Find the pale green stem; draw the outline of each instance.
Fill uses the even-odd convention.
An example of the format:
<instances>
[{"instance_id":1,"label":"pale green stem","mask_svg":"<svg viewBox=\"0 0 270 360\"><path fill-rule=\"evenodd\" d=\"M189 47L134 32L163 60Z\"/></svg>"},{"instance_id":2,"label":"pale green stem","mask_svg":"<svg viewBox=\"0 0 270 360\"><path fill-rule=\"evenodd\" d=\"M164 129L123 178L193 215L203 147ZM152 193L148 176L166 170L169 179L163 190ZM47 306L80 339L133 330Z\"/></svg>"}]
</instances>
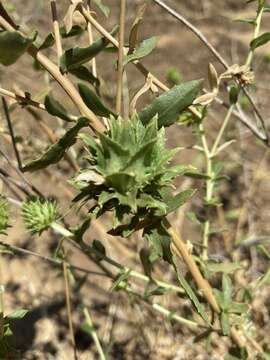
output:
<instances>
[{"instance_id":1,"label":"pale green stem","mask_svg":"<svg viewBox=\"0 0 270 360\"><path fill-rule=\"evenodd\" d=\"M173 312L168 310L162 306L156 303L155 303L151 305L155 310L161 313L169 318L194 329L195 328L199 328L200 326L201 325L191 320L186 319L178 315Z\"/></svg>"},{"instance_id":2,"label":"pale green stem","mask_svg":"<svg viewBox=\"0 0 270 360\"><path fill-rule=\"evenodd\" d=\"M262 1L261 4L259 4L258 12L257 13L256 22L253 35L253 39L257 38L259 34L261 25L262 18L264 11L264 1ZM253 58L254 52L255 51L250 48L245 64L245 65L250 66Z\"/></svg>"},{"instance_id":3,"label":"pale green stem","mask_svg":"<svg viewBox=\"0 0 270 360\"><path fill-rule=\"evenodd\" d=\"M152 281L156 282L156 284L165 288L169 290L173 290L177 292L178 293L183 294L184 290L178 286L154 279L155 278L151 279L147 276L139 272L129 269L131 268L125 267L114 260L111 259L106 256L102 258L104 261L121 270L124 270L125 272L129 272L129 276L143 280L143 281L148 283ZM67 238L72 238L73 234L59 223L53 222L51 225L51 227L54 231L63 236Z\"/></svg>"},{"instance_id":4,"label":"pale green stem","mask_svg":"<svg viewBox=\"0 0 270 360\"><path fill-rule=\"evenodd\" d=\"M92 337L98 352L100 360L106 360L106 357L103 350L97 334L95 328L94 328L90 313L86 307L84 307L83 311L87 324L90 326L91 330L91 335Z\"/></svg>"}]
</instances>

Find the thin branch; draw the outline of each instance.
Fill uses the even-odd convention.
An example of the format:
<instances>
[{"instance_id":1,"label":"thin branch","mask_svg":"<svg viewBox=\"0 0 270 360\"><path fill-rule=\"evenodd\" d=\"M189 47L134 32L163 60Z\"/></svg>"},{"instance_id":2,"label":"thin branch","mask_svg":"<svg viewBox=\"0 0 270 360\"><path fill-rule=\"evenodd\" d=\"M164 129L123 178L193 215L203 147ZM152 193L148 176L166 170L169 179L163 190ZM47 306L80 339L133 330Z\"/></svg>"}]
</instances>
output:
<instances>
[{"instance_id":1,"label":"thin branch","mask_svg":"<svg viewBox=\"0 0 270 360\"><path fill-rule=\"evenodd\" d=\"M78 360L77 352L76 347L72 318L71 300L70 287L68 275L68 271L66 262L63 262L63 272L65 289L66 305L68 319L69 327L71 342L73 347L74 355L74 360Z\"/></svg>"},{"instance_id":2,"label":"thin branch","mask_svg":"<svg viewBox=\"0 0 270 360\"><path fill-rule=\"evenodd\" d=\"M100 342L96 331L93 325L93 324L89 310L88 310L86 306L83 310L86 321L86 322L89 326L91 330L91 335L96 346L99 356L100 360L106 360L106 358L105 354L103 350Z\"/></svg>"},{"instance_id":3,"label":"thin branch","mask_svg":"<svg viewBox=\"0 0 270 360\"><path fill-rule=\"evenodd\" d=\"M76 89L69 79L60 72L57 65L56 65L49 59L44 55L32 44L28 47L28 53L42 65L61 86L65 91L74 103L78 108L82 115L86 116L89 120L91 125L96 131L101 132L105 131L105 127L103 125L92 111L88 108L84 102ZM11 31L15 31L14 27L9 23L0 15L0 26L5 30ZM24 36L21 32L20 35Z\"/></svg>"},{"instance_id":4,"label":"thin branch","mask_svg":"<svg viewBox=\"0 0 270 360\"><path fill-rule=\"evenodd\" d=\"M116 112L117 114L121 114L122 95L123 93L123 66L124 50L124 46L125 24L125 16L126 4L126 0L120 0L120 17L119 21L120 25L119 36L118 57L117 74L117 84L116 105Z\"/></svg>"},{"instance_id":5,"label":"thin branch","mask_svg":"<svg viewBox=\"0 0 270 360\"><path fill-rule=\"evenodd\" d=\"M22 163L21 161L19 152L17 148L15 136L11 120L7 103L4 97L2 97L2 101L4 112L6 119L8 127L12 142L13 149L14 151L18 166L19 169L22 169Z\"/></svg>"},{"instance_id":6,"label":"thin branch","mask_svg":"<svg viewBox=\"0 0 270 360\"><path fill-rule=\"evenodd\" d=\"M3 241L0 241L0 246L2 246L11 251L29 256L33 256L50 263L58 267L62 267L63 265L63 261L52 258L32 251L7 243ZM69 263L66 263L68 268L72 270L74 270L88 274L107 277L107 274L86 269Z\"/></svg>"},{"instance_id":7,"label":"thin branch","mask_svg":"<svg viewBox=\"0 0 270 360\"><path fill-rule=\"evenodd\" d=\"M91 45L93 43L94 39L93 35L92 26L90 22L87 22L87 27L89 39L89 44ZM95 57L91 60L91 64L93 76L97 77L97 68L96 59ZM88 0L87 3L86 8L89 13L90 13L91 9L91 0Z\"/></svg>"},{"instance_id":8,"label":"thin branch","mask_svg":"<svg viewBox=\"0 0 270 360\"><path fill-rule=\"evenodd\" d=\"M37 108L41 110L46 110L45 105L41 103L35 101L25 96L19 95L6 89L0 88L0 95L5 96L7 96L17 101L20 105L24 106L25 105L29 105Z\"/></svg>"},{"instance_id":9,"label":"thin branch","mask_svg":"<svg viewBox=\"0 0 270 360\"><path fill-rule=\"evenodd\" d=\"M212 45L198 28L197 28L192 24L189 21L176 11L174 10L161 0L153 0L155 3L164 9L183 24L197 36L205 45L211 52L215 57L223 66L226 69L230 68L226 61L222 56Z\"/></svg>"},{"instance_id":10,"label":"thin branch","mask_svg":"<svg viewBox=\"0 0 270 360\"><path fill-rule=\"evenodd\" d=\"M59 25L57 13L57 9L55 0L50 0L51 5L51 9L53 24L53 29L54 33L55 41L57 52L58 61L58 65L60 65L60 60L63 51L62 48L61 38Z\"/></svg>"}]
</instances>

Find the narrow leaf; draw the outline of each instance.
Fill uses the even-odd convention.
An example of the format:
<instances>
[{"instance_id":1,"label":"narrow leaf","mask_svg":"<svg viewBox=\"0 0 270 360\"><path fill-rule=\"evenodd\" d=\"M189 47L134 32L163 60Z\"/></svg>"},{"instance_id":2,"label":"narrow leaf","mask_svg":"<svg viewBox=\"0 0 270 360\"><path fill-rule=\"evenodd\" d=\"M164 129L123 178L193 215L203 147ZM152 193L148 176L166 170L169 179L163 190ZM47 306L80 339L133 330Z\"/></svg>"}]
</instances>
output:
<instances>
[{"instance_id":1,"label":"narrow leaf","mask_svg":"<svg viewBox=\"0 0 270 360\"><path fill-rule=\"evenodd\" d=\"M49 114L56 116L66 121L71 121L70 117L69 117L65 108L56 100L50 95L48 95L45 97L45 101L44 103L45 107Z\"/></svg>"},{"instance_id":2,"label":"narrow leaf","mask_svg":"<svg viewBox=\"0 0 270 360\"><path fill-rule=\"evenodd\" d=\"M178 270L176 265L174 264L175 269L177 276L178 279L181 285L184 289L190 299L194 305L198 312L208 325L210 326L210 322L208 316L203 307L200 303L192 288L190 286L182 274Z\"/></svg>"},{"instance_id":3,"label":"narrow leaf","mask_svg":"<svg viewBox=\"0 0 270 360\"><path fill-rule=\"evenodd\" d=\"M156 46L158 38L156 37L151 37L151 38L144 40L135 51L131 54L125 56L123 63L124 66L128 64L129 62L133 61L138 60L148 55L153 51Z\"/></svg>"},{"instance_id":4,"label":"narrow leaf","mask_svg":"<svg viewBox=\"0 0 270 360\"><path fill-rule=\"evenodd\" d=\"M21 309L17 310L6 316L6 319L11 320L19 320L23 318L28 312L28 310L24 309Z\"/></svg>"},{"instance_id":5,"label":"narrow leaf","mask_svg":"<svg viewBox=\"0 0 270 360\"><path fill-rule=\"evenodd\" d=\"M254 50L259 47L267 43L270 39L270 32L267 32L259 36L251 41L250 46L251 50Z\"/></svg>"},{"instance_id":6,"label":"narrow leaf","mask_svg":"<svg viewBox=\"0 0 270 360\"><path fill-rule=\"evenodd\" d=\"M100 83L99 79L94 76L86 66L80 66L80 67L73 69L70 70L70 73L80 79L88 82L94 86L98 90Z\"/></svg>"},{"instance_id":7,"label":"narrow leaf","mask_svg":"<svg viewBox=\"0 0 270 360\"><path fill-rule=\"evenodd\" d=\"M111 115L117 116L114 113L103 104L98 96L88 87L84 84L80 83L79 85L78 83L79 92L83 100L89 109L91 109L96 115L101 116L108 117Z\"/></svg>"},{"instance_id":8,"label":"narrow leaf","mask_svg":"<svg viewBox=\"0 0 270 360\"><path fill-rule=\"evenodd\" d=\"M104 50L109 43L109 40L105 38L100 38L88 47L82 48L77 47L66 50L64 54L60 57L60 67L63 72L66 72L72 69L76 68L85 63L89 61L96 56L103 50ZM112 30L111 35L115 35L118 30L118 27L116 27Z\"/></svg>"},{"instance_id":9,"label":"narrow leaf","mask_svg":"<svg viewBox=\"0 0 270 360\"><path fill-rule=\"evenodd\" d=\"M197 94L201 88L202 84L202 80L195 80L189 82L183 83L174 87L165 93L156 98L152 103L145 108L138 114L143 124L147 124L157 113L158 115L158 127L167 126L172 124L177 121L181 112L191 105Z\"/></svg>"},{"instance_id":10,"label":"narrow leaf","mask_svg":"<svg viewBox=\"0 0 270 360\"><path fill-rule=\"evenodd\" d=\"M54 144L39 158L27 164L23 167L22 172L39 170L45 168L50 165L56 163L60 161L64 155L67 149L75 143L76 137L80 129L87 126L89 124L89 120L83 117L78 120L76 125L67 131L65 135L61 138Z\"/></svg>"}]
</instances>

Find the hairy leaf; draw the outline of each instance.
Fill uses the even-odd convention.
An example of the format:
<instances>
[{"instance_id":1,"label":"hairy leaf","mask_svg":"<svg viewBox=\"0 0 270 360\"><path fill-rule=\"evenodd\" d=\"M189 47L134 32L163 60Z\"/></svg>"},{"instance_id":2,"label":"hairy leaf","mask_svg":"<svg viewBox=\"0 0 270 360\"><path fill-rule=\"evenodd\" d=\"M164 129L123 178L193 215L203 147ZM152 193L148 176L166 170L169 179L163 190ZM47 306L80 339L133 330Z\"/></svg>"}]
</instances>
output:
<instances>
[{"instance_id":1,"label":"hairy leaf","mask_svg":"<svg viewBox=\"0 0 270 360\"><path fill-rule=\"evenodd\" d=\"M158 97L149 105L137 114L143 123L146 124L158 113L158 127L167 126L172 124L177 121L181 112L191 105L197 94L202 86L202 80L195 80L189 82L183 83L179 85L175 86L171 89Z\"/></svg>"},{"instance_id":2,"label":"hairy leaf","mask_svg":"<svg viewBox=\"0 0 270 360\"><path fill-rule=\"evenodd\" d=\"M81 129L89 124L89 120L87 118L81 117L78 121L76 125L67 131L65 135L61 138L54 144L39 158L27 164L23 167L22 172L39 170L45 168L50 165L54 164L60 161L64 155L67 149L75 143L77 134Z\"/></svg>"}]
</instances>

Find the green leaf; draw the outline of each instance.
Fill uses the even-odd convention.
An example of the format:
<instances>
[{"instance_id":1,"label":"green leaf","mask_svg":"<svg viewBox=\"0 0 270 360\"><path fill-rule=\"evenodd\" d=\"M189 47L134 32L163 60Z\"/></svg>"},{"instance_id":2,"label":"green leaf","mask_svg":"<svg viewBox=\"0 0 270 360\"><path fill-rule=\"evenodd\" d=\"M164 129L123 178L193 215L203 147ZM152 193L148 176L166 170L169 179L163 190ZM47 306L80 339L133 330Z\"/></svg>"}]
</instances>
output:
<instances>
[{"instance_id":1,"label":"green leaf","mask_svg":"<svg viewBox=\"0 0 270 360\"><path fill-rule=\"evenodd\" d=\"M220 317L222 332L224 336L228 336L230 332L230 328L229 319L228 313L223 311L221 314L221 319Z\"/></svg>"},{"instance_id":2,"label":"green leaf","mask_svg":"<svg viewBox=\"0 0 270 360\"><path fill-rule=\"evenodd\" d=\"M93 0L93 1L99 9L103 14L106 17L108 17L110 13L110 11L109 7L104 5L101 0Z\"/></svg>"},{"instance_id":3,"label":"green leaf","mask_svg":"<svg viewBox=\"0 0 270 360\"><path fill-rule=\"evenodd\" d=\"M173 195L163 198L167 206L167 210L166 215L176 210L185 203L195 194L197 190L195 189L189 189L184 191L183 191L175 195Z\"/></svg>"},{"instance_id":4,"label":"green leaf","mask_svg":"<svg viewBox=\"0 0 270 360\"><path fill-rule=\"evenodd\" d=\"M225 263L220 263L208 262L206 266L207 271L211 272L212 273L222 272L223 273L227 273L227 274L235 272L237 270L242 268L242 266L239 262Z\"/></svg>"},{"instance_id":5,"label":"green leaf","mask_svg":"<svg viewBox=\"0 0 270 360\"><path fill-rule=\"evenodd\" d=\"M15 31L3 31L1 32L0 33L0 63L6 66L10 65L14 63L25 53L32 42L32 39L26 38L22 36L19 32Z\"/></svg>"},{"instance_id":6,"label":"green leaf","mask_svg":"<svg viewBox=\"0 0 270 360\"><path fill-rule=\"evenodd\" d=\"M245 23L253 25L256 25L256 19L235 19L234 21L236 22Z\"/></svg>"},{"instance_id":7,"label":"green leaf","mask_svg":"<svg viewBox=\"0 0 270 360\"><path fill-rule=\"evenodd\" d=\"M184 173L184 175L189 177L197 179L200 179L207 180L212 178L208 175L204 173L199 172L199 171L194 170L192 171L188 171Z\"/></svg>"},{"instance_id":8,"label":"green leaf","mask_svg":"<svg viewBox=\"0 0 270 360\"><path fill-rule=\"evenodd\" d=\"M172 263L172 255L170 247L171 242L171 238L162 222L161 222L154 224L145 228L144 230L143 237L145 237L151 246L151 254L149 258L150 261L153 262L158 259L161 258L166 261L170 263Z\"/></svg>"},{"instance_id":9,"label":"green leaf","mask_svg":"<svg viewBox=\"0 0 270 360\"><path fill-rule=\"evenodd\" d=\"M236 104L238 100L239 91L239 87L235 86L231 86L229 93L229 99L231 104Z\"/></svg>"},{"instance_id":10,"label":"green leaf","mask_svg":"<svg viewBox=\"0 0 270 360\"><path fill-rule=\"evenodd\" d=\"M199 301L193 290L188 283L184 277L180 272L175 264L173 264L176 272L176 274L181 286L182 286L190 299L194 305L198 312L208 325L210 326L210 322L208 316L203 307Z\"/></svg>"},{"instance_id":11,"label":"green leaf","mask_svg":"<svg viewBox=\"0 0 270 360\"><path fill-rule=\"evenodd\" d=\"M197 94L202 86L202 80L195 80L189 82L183 83L179 85L175 86L171 89L158 97L149 105L140 112L139 111L138 115L143 123L146 124L158 113L158 127L167 126L172 124L177 121L181 112L191 105Z\"/></svg>"},{"instance_id":12,"label":"green leaf","mask_svg":"<svg viewBox=\"0 0 270 360\"><path fill-rule=\"evenodd\" d=\"M111 291L119 290L125 288L127 285L131 270L129 270L123 269L122 271L121 269L118 275L111 288Z\"/></svg>"},{"instance_id":13,"label":"green leaf","mask_svg":"<svg viewBox=\"0 0 270 360\"><path fill-rule=\"evenodd\" d=\"M251 50L253 50L253 51L257 48L267 43L270 39L270 32L267 32L259 36L251 41L250 46Z\"/></svg>"},{"instance_id":14,"label":"green leaf","mask_svg":"<svg viewBox=\"0 0 270 360\"><path fill-rule=\"evenodd\" d=\"M150 259L150 253L149 249L145 248L142 248L139 253L141 262L144 270L144 272L147 276L151 278L152 264L151 260Z\"/></svg>"},{"instance_id":15,"label":"green leaf","mask_svg":"<svg viewBox=\"0 0 270 360\"><path fill-rule=\"evenodd\" d=\"M80 83L79 85L78 83L79 92L83 100L89 109L91 109L96 115L101 116L108 117L112 115L116 116L113 111L109 109L103 104L98 96L88 87L84 84Z\"/></svg>"},{"instance_id":16,"label":"green leaf","mask_svg":"<svg viewBox=\"0 0 270 360\"><path fill-rule=\"evenodd\" d=\"M111 186L119 192L119 193L124 195L125 194L135 185L135 181L134 176L125 173L117 172L119 173L112 174L106 177L106 183L110 186Z\"/></svg>"},{"instance_id":17,"label":"green leaf","mask_svg":"<svg viewBox=\"0 0 270 360\"><path fill-rule=\"evenodd\" d=\"M232 301L232 293L233 289L232 282L230 278L227 274L223 274L222 282L223 298L223 310L228 310L230 305Z\"/></svg>"},{"instance_id":18,"label":"green leaf","mask_svg":"<svg viewBox=\"0 0 270 360\"><path fill-rule=\"evenodd\" d=\"M82 48L77 47L66 50L64 54L60 57L60 67L63 72L66 72L72 69L76 68L89 61L96 56L103 50L104 50L109 43L109 40L106 38L101 38L96 41L88 47ZM111 35L115 35L118 30L118 27L116 27L112 30Z\"/></svg>"},{"instance_id":19,"label":"green leaf","mask_svg":"<svg viewBox=\"0 0 270 360\"><path fill-rule=\"evenodd\" d=\"M86 66L79 66L78 68L72 69L71 68L70 73L80 79L88 82L94 86L95 86L96 90L98 90L100 83L99 79L94 76Z\"/></svg>"},{"instance_id":20,"label":"green leaf","mask_svg":"<svg viewBox=\"0 0 270 360\"><path fill-rule=\"evenodd\" d=\"M150 54L156 46L158 38L156 37L152 37L150 38L145 40L141 43L137 49L135 49L133 53L125 56L123 62L124 67L126 65L130 62L133 61L138 60Z\"/></svg>"},{"instance_id":21,"label":"green leaf","mask_svg":"<svg viewBox=\"0 0 270 360\"><path fill-rule=\"evenodd\" d=\"M17 310L6 316L5 319L10 320L19 320L25 317L25 316L28 312L29 310L24 309L20 309L18 310Z\"/></svg>"},{"instance_id":22,"label":"green leaf","mask_svg":"<svg viewBox=\"0 0 270 360\"><path fill-rule=\"evenodd\" d=\"M89 119L82 117L78 119L78 120L76 125L67 131L63 137L59 139L56 143L49 147L49 149L39 158L26 164L22 169L22 172L39 170L45 168L50 165L54 164L60 161L63 157L68 148L72 146L75 143L78 132L84 127L86 127L89 123Z\"/></svg>"},{"instance_id":23,"label":"green leaf","mask_svg":"<svg viewBox=\"0 0 270 360\"><path fill-rule=\"evenodd\" d=\"M44 103L45 107L49 114L56 116L66 121L72 121L70 117L69 117L65 108L56 100L50 95L48 95L45 97L45 101Z\"/></svg>"}]
</instances>

